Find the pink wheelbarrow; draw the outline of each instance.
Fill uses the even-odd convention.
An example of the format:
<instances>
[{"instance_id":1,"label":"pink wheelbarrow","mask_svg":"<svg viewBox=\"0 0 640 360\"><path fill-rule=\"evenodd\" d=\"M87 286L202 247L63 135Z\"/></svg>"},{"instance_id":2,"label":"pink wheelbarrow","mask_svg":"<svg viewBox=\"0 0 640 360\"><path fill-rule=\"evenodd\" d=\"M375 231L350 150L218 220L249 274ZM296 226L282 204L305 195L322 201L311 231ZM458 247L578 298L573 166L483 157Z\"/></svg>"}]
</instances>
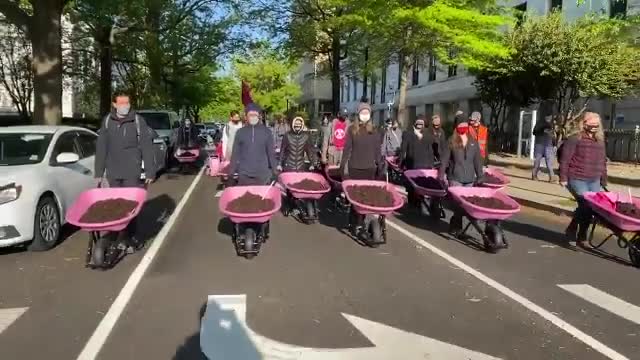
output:
<instances>
[{"instance_id":1,"label":"pink wheelbarrow","mask_svg":"<svg viewBox=\"0 0 640 360\"><path fill-rule=\"evenodd\" d=\"M440 189L419 186L415 181L420 178L434 179L434 184L439 183L438 178L438 169L413 169L411 170L406 170L404 174L413 190L416 198L408 200L419 207L420 211L423 215L428 215L434 219L441 219L445 217L444 210L442 204L442 199L446 196L447 192L443 185Z\"/></svg>"},{"instance_id":2,"label":"pink wheelbarrow","mask_svg":"<svg viewBox=\"0 0 640 360\"><path fill-rule=\"evenodd\" d=\"M623 249L628 249L629 257L633 266L640 268L640 219L619 213L616 209L620 203L633 203L636 207L640 207L640 198L634 197L630 197L626 194L622 194L614 192L585 192L583 197L595 215L588 237L589 242L592 247L597 249L613 238L615 238L619 247ZM609 235L599 243L594 243L593 238L595 230L597 225L601 225L611 231ZM624 234L630 234L632 238L628 239Z\"/></svg>"},{"instance_id":3,"label":"pink wheelbarrow","mask_svg":"<svg viewBox=\"0 0 640 360\"><path fill-rule=\"evenodd\" d=\"M342 184L342 175L339 171L339 166L335 165L326 165L324 168L324 175L331 187L331 203L334 208L343 211L349 210L350 205L344 196Z\"/></svg>"},{"instance_id":4,"label":"pink wheelbarrow","mask_svg":"<svg viewBox=\"0 0 640 360\"><path fill-rule=\"evenodd\" d=\"M366 180L345 180L342 184L347 200L351 203L351 208L349 220L350 229L353 236L365 242L365 244L371 247L376 247L386 243L387 239L386 232L386 217L404 205L404 199L398 192L393 184L384 181ZM391 194L393 198L393 205L388 207L377 207L368 205L354 200L350 195L350 188L354 186L378 186L383 188ZM364 216L363 226L357 225L363 222L358 220L357 216Z\"/></svg>"},{"instance_id":5,"label":"pink wheelbarrow","mask_svg":"<svg viewBox=\"0 0 640 360\"><path fill-rule=\"evenodd\" d=\"M283 186L286 191L285 206L283 206L283 213L286 217L290 214L295 216L301 221L308 224L316 222L318 218L318 200L331 190L329 183L322 174L311 172L283 172L278 177L278 181ZM325 189L317 190L309 190L297 188L293 185L303 180L311 180L321 185Z\"/></svg>"},{"instance_id":6,"label":"pink wheelbarrow","mask_svg":"<svg viewBox=\"0 0 640 360\"><path fill-rule=\"evenodd\" d=\"M509 218L520 211L520 205L513 199L499 190L485 187L449 187L448 191L454 201L463 211L469 222L465 228L460 233L456 234L458 238L463 238L470 226L473 226L482 237L486 252L496 253L501 249L509 247L507 241L501 226L501 221ZM475 196L485 198L494 198L504 203L510 209L498 209L482 207L472 203L464 198L470 196ZM483 230L480 221L486 222Z\"/></svg>"},{"instance_id":7,"label":"pink wheelbarrow","mask_svg":"<svg viewBox=\"0 0 640 360\"><path fill-rule=\"evenodd\" d=\"M236 186L225 188L221 195L219 202L219 209L222 214L230 219L233 225L232 239L236 248L238 255L250 259L256 256L260 251L262 244L269 238L269 221L277 211L278 212L281 206L281 193L278 187L272 186ZM239 213L228 210L229 203L247 193L248 192L272 200L275 206L268 211L257 213Z\"/></svg>"},{"instance_id":8,"label":"pink wheelbarrow","mask_svg":"<svg viewBox=\"0 0 640 360\"><path fill-rule=\"evenodd\" d=\"M494 183L486 182L482 183L482 186L485 187L497 189L502 189L506 187L510 182L509 178L500 171L494 168L488 167L484 169L484 175L489 175L499 180L501 183Z\"/></svg>"},{"instance_id":9,"label":"pink wheelbarrow","mask_svg":"<svg viewBox=\"0 0 640 360\"><path fill-rule=\"evenodd\" d=\"M146 198L147 192L144 188L96 188L81 193L77 199L67 211L66 216L67 222L91 234L86 257L86 266L90 268L96 268L107 269L111 268L125 256L127 247L124 243L115 241L121 231L125 229L128 225L140 212ZM81 221L81 219L91 206L100 201L108 200L111 199L123 199L137 202L137 206L125 217L118 220L102 223L86 223Z\"/></svg>"}]
</instances>

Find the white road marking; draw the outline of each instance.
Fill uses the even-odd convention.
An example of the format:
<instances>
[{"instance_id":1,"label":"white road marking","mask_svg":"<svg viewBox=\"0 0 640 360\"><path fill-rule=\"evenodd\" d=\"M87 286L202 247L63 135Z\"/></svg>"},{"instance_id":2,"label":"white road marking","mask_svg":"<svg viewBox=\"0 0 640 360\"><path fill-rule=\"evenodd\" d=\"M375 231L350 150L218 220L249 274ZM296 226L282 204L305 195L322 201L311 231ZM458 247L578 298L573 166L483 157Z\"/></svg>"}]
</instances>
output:
<instances>
[{"instance_id":1,"label":"white road marking","mask_svg":"<svg viewBox=\"0 0 640 360\"><path fill-rule=\"evenodd\" d=\"M144 255L137 267L134 270L107 312L77 358L77 360L93 360L97 357L113 328L129 302L142 279L166 239L168 234L188 201L201 178L204 172L204 168L202 168L185 193L172 214L156 236L148 250Z\"/></svg>"},{"instance_id":2,"label":"white road marking","mask_svg":"<svg viewBox=\"0 0 640 360\"><path fill-rule=\"evenodd\" d=\"M16 308L0 309L0 335L8 328L21 316L28 310L28 307L24 307L22 308Z\"/></svg>"},{"instance_id":3,"label":"white road marking","mask_svg":"<svg viewBox=\"0 0 640 360\"><path fill-rule=\"evenodd\" d=\"M498 358L440 341L348 314L342 314L349 322L375 345L371 347L338 349L314 348L302 347L275 341L260 335L250 329L246 323L246 295L209 296L206 311L201 323L200 346L203 353L211 360L253 360L262 359L266 360L279 359L312 360L376 360L399 359L500 360Z\"/></svg>"},{"instance_id":4,"label":"white road marking","mask_svg":"<svg viewBox=\"0 0 640 360\"><path fill-rule=\"evenodd\" d=\"M563 289L620 317L640 325L640 307L627 302L598 289L586 284L568 284L564 285L560 284L557 286Z\"/></svg>"},{"instance_id":5,"label":"white road marking","mask_svg":"<svg viewBox=\"0 0 640 360\"><path fill-rule=\"evenodd\" d=\"M420 245L469 274L473 276L494 289L555 325L561 329L610 359L619 360L628 360L629 358L617 352L598 340L587 334L550 312L541 307L519 294L482 273L414 234L387 218L387 224Z\"/></svg>"}]
</instances>

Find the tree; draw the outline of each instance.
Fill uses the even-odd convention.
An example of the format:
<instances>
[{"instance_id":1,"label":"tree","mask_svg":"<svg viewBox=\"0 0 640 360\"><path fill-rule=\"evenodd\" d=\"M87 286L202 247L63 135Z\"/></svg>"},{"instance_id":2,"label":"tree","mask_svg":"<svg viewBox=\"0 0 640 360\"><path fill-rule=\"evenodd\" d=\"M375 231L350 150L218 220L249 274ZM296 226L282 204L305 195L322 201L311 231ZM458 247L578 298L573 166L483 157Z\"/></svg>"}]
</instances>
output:
<instances>
[{"instance_id":1,"label":"tree","mask_svg":"<svg viewBox=\"0 0 640 360\"><path fill-rule=\"evenodd\" d=\"M209 103L205 105L201 112L201 117L208 119L227 120L231 111L241 111L242 107L241 96L241 85L240 81L230 76L225 76L223 77L214 78L213 82L212 97L213 97Z\"/></svg>"},{"instance_id":2,"label":"tree","mask_svg":"<svg viewBox=\"0 0 640 360\"><path fill-rule=\"evenodd\" d=\"M347 16L352 10L358 7L357 0L290 0L286 1L267 0L260 2L255 12L265 19L277 35L284 36L284 46L295 60L305 57L321 62L321 73L330 75L332 87L332 109L334 113L338 113L340 104L340 87L341 61L347 58L353 32L356 24L349 22Z\"/></svg>"},{"instance_id":3,"label":"tree","mask_svg":"<svg viewBox=\"0 0 640 360\"><path fill-rule=\"evenodd\" d=\"M30 42L24 33L19 29L12 25L0 23L4 28L0 35L0 81L17 109L22 119L28 122L31 118L31 109L33 94L33 80L34 76L32 67L31 48Z\"/></svg>"},{"instance_id":4,"label":"tree","mask_svg":"<svg viewBox=\"0 0 640 360\"><path fill-rule=\"evenodd\" d=\"M239 58L234 59L234 70L236 78L247 81L251 86L253 98L267 113L282 113L286 112L288 108L293 107L295 101L301 94L301 90L298 84L292 80L292 75L296 69L296 65L289 62L278 57L274 52L267 49L257 49L247 57Z\"/></svg>"},{"instance_id":5,"label":"tree","mask_svg":"<svg viewBox=\"0 0 640 360\"><path fill-rule=\"evenodd\" d=\"M532 98L537 101L554 101L555 113L561 115L561 126L570 125L587 107L590 99L596 97L606 97L614 99L620 99L632 93L637 86L640 79L640 51L633 43L628 30L633 23L618 19L607 19L595 17L586 17L573 22L566 22L560 13L555 12L543 17L531 16L526 18L522 24L507 35L507 40L514 50L509 62L512 71L523 81L527 83L533 93Z\"/></svg>"},{"instance_id":6,"label":"tree","mask_svg":"<svg viewBox=\"0 0 640 360\"><path fill-rule=\"evenodd\" d=\"M509 50L501 40L500 28L509 24L510 19L493 0L474 1L426 0L369 0L362 4L357 12L349 16L349 21L358 23L361 30L370 40L366 42L367 62L373 65L380 66L390 59L394 59L399 63L400 81L398 108L398 120L404 127L406 123L406 106L407 78L414 64L424 63L425 55L434 57L442 64L460 64L471 70L484 68L490 65L491 60L508 56Z\"/></svg>"},{"instance_id":7,"label":"tree","mask_svg":"<svg viewBox=\"0 0 640 360\"><path fill-rule=\"evenodd\" d=\"M4 15L7 21L17 27L27 35L31 42L32 50L32 64L34 75L34 119L36 123L51 124L58 124L62 118L62 66L63 62L61 41L62 33L62 15L64 7L72 0L1 0L0 5L0 13Z\"/></svg>"}]
</instances>

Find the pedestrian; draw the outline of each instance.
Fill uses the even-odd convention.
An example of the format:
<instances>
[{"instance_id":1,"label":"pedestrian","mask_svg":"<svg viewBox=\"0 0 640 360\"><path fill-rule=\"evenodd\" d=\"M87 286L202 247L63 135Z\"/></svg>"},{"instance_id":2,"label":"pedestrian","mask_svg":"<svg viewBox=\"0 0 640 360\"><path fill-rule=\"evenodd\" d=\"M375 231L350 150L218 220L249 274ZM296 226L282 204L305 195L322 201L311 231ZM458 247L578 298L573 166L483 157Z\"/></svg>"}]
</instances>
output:
<instances>
[{"instance_id":1,"label":"pedestrian","mask_svg":"<svg viewBox=\"0 0 640 360\"><path fill-rule=\"evenodd\" d=\"M455 131L448 141L448 145L443 155L439 171L439 177L443 182L446 174L448 181L449 187L459 186L470 187L481 182L483 174L481 154L479 145L473 137L469 136L469 125L463 115L457 115L454 121ZM462 221L463 211L459 206L455 206L453 215L450 221L449 232L457 237L462 229Z\"/></svg>"},{"instance_id":2,"label":"pedestrian","mask_svg":"<svg viewBox=\"0 0 640 360\"><path fill-rule=\"evenodd\" d=\"M447 141L445 132L441 126L441 119L439 114L436 114L431 117L430 132L432 141L432 148L434 159L434 164L439 165L441 161L441 157L444 149L447 145Z\"/></svg>"},{"instance_id":3,"label":"pedestrian","mask_svg":"<svg viewBox=\"0 0 640 360\"><path fill-rule=\"evenodd\" d=\"M273 139L273 135L270 131L260 120L260 108L258 105L251 103L245 109L247 125L239 129L236 134L231 155L231 161L229 167L229 175L238 174L238 185L242 186L247 185L264 185L269 184L276 171L277 166L275 156L275 151Z\"/></svg>"},{"instance_id":4,"label":"pedestrian","mask_svg":"<svg viewBox=\"0 0 640 360\"><path fill-rule=\"evenodd\" d=\"M403 135L402 131L399 127L397 120L387 119L386 124L386 128L384 137L383 142L383 147L382 151L385 156L398 156L401 148Z\"/></svg>"},{"instance_id":5,"label":"pedestrian","mask_svg":"<svg viewBox=\"0 0 640 360\"><path fill-rule=\"evenodd\" d=\"M412 130L406 130L402 137L402 146L400 152L400 163L402 168L407 169L431 169L434 167L433 140L431 132L425 129L425 119L421 116L415 120ZM416 205L420 203L422 197L418 197L413 186L408 183L406 187L407 195L409 203Z\"/></svg>"},{"instance_id":6,"label":"pedestrian","mask_svg":"<svg viewBox=\"0 0 640 360\"><path fill-rule=\"evenodd\" d=\"M232 156L232 151L234 147L235 137L238 130L243 127L243 122L241 122L240 117L238 111L232 110L230 113L229 121L224 127L222 133L222 159L226 160L230 160Z\"/></svg>"},{"instance_id":7,"label":"pedestrian","mask_svg":"<svg viewBox=\"0 0 640 360\"><path fill-rule=\"evenodd\" d=\"M533 130L533 135L535 136L534 143L534 154L535 158L532 173L532 179L538 181L538 172L542 158L544 158L549 174L549 182L554 182L553 159L553 149L554 143L553 139L554 135L553 119L551 115L544 117L544 121L537 122Z\"/></svg>"},{"instance_id":8,"label":"pedestrian","mask_svg":"<svg viewBox=\"0 0 640 360\"><path fill-rule=\"evenodd\" d=\"M198 137L198 132L197 128L193 124L191 117L186 117L180 124L180 126L176 129L177 133L175 137L176 141L174 147L178 156L185 151L199 148Z\"/></svg>"},{"instance_id":9,"label":"pedestrian","mask_svg":"<svg viewBox=\"0 0 640 360\"><path fill-rule=\"evenodd\" d=\"M274 140L274 143L276 151L276 155L280 154L282 143L284 137L289 131L289 127L286 120L282 115L278 115L276 119L276 124L272 128Z\"/></svg>"},{"instance_id":10,"label":"pedestrian","mask_svg":"<svg viewBox=\"0 0 640 360\"><path fill-rule=\"evenodd\" d=\"M153 131L141 117L131 110L130 99L126 93L118 92L113 96L113 110L105 118L101 125L96 146L95 161L95 176L99 187L103 182L103 178L107 180L109 187L119 188L128 187L144 187L149 184L155 179L156 171L154 164ZM137 219L133 219L122 234L126 236L125 241L128 245L128 253L141 249L145 243L137 238ZM144 181L140 176L144 167Z\"/></svg>"},{"instance_id":11,"label":"pedestrian","mask_svg":"<svg viewBox=\"0 0 640 360\"><path fill-rule=\"evenodd\" d=\"M481 119L482 117L480 112L474 111L471 115L469 119L469 134L478 144L480 148L480 152L482 159L482 163L485 167L488 163L488 128L481 123Z\"/></svg>"},{"instance_id":12,"label":"pedestrian","mask_svg":"<svg viewBox=\"0 0 640 360\"><path fill-rule=\"evenodd\" d=\"M577 121L577 129L580 129L578 133L568 138L563 144L562 156L560 160L560 184L568 189L577 201L577 207L570 223L565 232L570 242L576 241L579 246L588 247L587 234L593 213L582 196L586 192L599 192L607 183L607 164L604 134L600 117L597 113L585 112Z\"/></svg>"},{"instance_id":13,"label":"pedestrian","mask_svg":"<svg viewBox=\"0 0 640 360\"><path fill-rule=\"evenodd\" d=\"M348 115L347 109L344 109L337 117L336 119L333 119L330 125L329 135L323 140L321 152L321 160L323 164L334 165L340 165L342 158L346 140L347 131L350 126L351 122L347 119Z\"/></svg>"},{"instance_id":14,"label":"pedestrian","mask_svg":"<svg viewBox=\"0 0 640 360\"><path fill-rule=\"evenodd\" d=\"M283 138L281 153L281 159L278 166L278 171L302 171L313 170L317 162L317 154L310 135L304 128L304 119L298 116L293 119L291 129ZM307 166L306 159L310 161L310 166Z\"/></svg>"},{"instance_id":15,"label":"pedestrian","mask_svg":"<svg viewBox=\"0 0 640 360\"><path fill-rule=\"evenodd\" d=\"M384 176L385 172L385 160L381 152L383 137L383 133L372 124L371 117L371 107L366 101L359 104L357 111L358 121L350 125L346 135L344 150L340 164L340 171L344 179L361 180L372 180ZM364 220L364 216L357 213L351 208L349 216L349 222L352 227L353 234L357 236L363 235L367 232L363 231Z\"/></svg>"}]
</instances>

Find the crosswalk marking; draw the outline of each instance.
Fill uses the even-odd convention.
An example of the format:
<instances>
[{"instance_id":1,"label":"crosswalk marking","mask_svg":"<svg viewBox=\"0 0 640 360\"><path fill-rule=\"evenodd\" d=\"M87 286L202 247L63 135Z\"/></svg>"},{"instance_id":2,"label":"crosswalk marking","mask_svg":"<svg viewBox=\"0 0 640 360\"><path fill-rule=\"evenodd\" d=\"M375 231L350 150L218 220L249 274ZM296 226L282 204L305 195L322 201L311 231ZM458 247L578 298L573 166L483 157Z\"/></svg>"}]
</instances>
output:
<instances>
[{"instance_id":1,"label":"crosswalk marking","mask_svg":"<svg viewBox=\"0 0 640 360\"><path fill-rule=\"evenodd\" d=\"M586 284L560 284L557 286L585 300L625 319L640 325L640 307L627 302L598 289Z\"/></svg>"},{"instance_id":2,"label":"crosswalk marking","mask_svg":"<svg viewBox=\"0 0 640 360\"><path fill-rule=\"evenodd\" d=\"M2 333L14 322L28 310L28 307L24 307L22 308L18 308L0 309L0 334Z\"/></svg>"}]
</instances>

